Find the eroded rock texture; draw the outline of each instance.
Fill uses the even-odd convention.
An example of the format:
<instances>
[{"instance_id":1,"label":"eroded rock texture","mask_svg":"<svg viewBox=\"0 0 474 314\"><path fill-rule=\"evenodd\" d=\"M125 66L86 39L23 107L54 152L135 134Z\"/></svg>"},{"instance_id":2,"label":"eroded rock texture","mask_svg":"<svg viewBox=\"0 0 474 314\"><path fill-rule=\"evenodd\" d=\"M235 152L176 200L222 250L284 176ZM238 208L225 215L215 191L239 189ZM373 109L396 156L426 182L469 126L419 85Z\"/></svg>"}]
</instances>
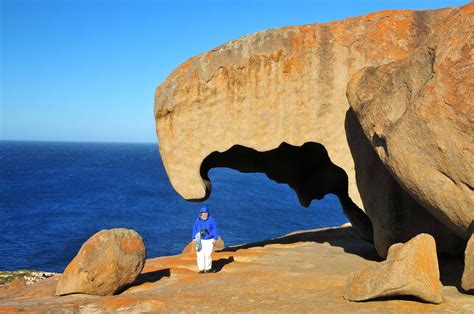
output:
<instances>
[{"instance_id":1,"label":"eroded rock texture","mask_svg":"<svg viewBox=\"0 0 474 314\"><path fill-rule=\"evenodd\" d=\"M458 235L467 240L470 235L468 229L474 218L474 34L472 25L474 19L472 15L445 19L445 25L439 28L431 40L402 60L361 70L351 81L348 88L348 98L367 137L376 151L379 157L395 178L414 199Z\"/></svg>"},{"instance_id":2,"label":"eroded rock texture","mask_svg":"<svg viewBox=\"0 0 474 314\"><path fill-rule=\"evenodd\" d=\"M388 253L387 260L377 265L356 271L349 276L345 289L344 298L353 301L361 301L384 297L412 296L427 302L439 304L443 299L441 294L442 286L439 278L438 263L435 241L429 234L421 234L404 244L398 243L391 246Z\"/></svg>"},{"instance_id":3,"label":"eroded rock texture","mask_svg":"<svg viewBox=\"0 0 474 314\"><path fill-rule=\"evenodd\" d=\"M471 97L472 57L472 19L473 3L463 7L429 11L387 11L331 23L282 28L263 31L231 41L208 52L192 58L181 65L157 88L155 96L155 116L161 156L171 184L182 197L189 200L202 200L210 196L211 184L206 172L213 167L229 167L246 172L263 172L277 182L286 183L295 190L302 205L308 206L312 199L319 199L327 193L335 193L355 228L366 238L372 238L380 255L385 256L392 243L404 242L421 232L432 234L435 238L440 252L459 252L466 243L467 221L473 218L471 212L442 205L436 207L426 194L442 194L445 199L452 197L443 187L450 172L440 182L407 184L405 170L424 166L423 156L407 156L396 163L410 163L394 175L391 161L380 156L380 143L371 138L357 105L350 108L346 94L348 81L354 80L348 92L362 88L354 79L371 80L365 74L378 66L410 62L415 54L432 65L431 53L452 49L452 58L447 51L444 59L459 63L452 68L468 81L462 85L463 95L458 97L451 108L465 113L468 129L460 132L451 123L458 121L448 118L438 130L453 128L455 133L472 134L472 106ZM467 162L459 150L473 153L469 141L446 145L439 149L446 165L453 161L461 165ZM464 175L451 177L469 197L462 200L474 208L472 181ZM314 158L302 157L302 164L286 157L272 158L272 154L283 156L292 150L297 156L310 145L324 152L313 154ZM432 71L414 61L415 85L430 79ZM443 91L458 84L447 75L435 87ZM416 133L424 130L415 129L406 140L418 138L421 143L426 133ZM435 110L425 114L433 121L442 111ZM401 112L395 111L380 119L395 119ZM424 146L437 149L430 135ZM369 95L378 95L378 89L364 91ZM429 153L429 149L412 152L419 155ZM432 91L436 99L440 91Z\"/></svg>"}]
</instances>

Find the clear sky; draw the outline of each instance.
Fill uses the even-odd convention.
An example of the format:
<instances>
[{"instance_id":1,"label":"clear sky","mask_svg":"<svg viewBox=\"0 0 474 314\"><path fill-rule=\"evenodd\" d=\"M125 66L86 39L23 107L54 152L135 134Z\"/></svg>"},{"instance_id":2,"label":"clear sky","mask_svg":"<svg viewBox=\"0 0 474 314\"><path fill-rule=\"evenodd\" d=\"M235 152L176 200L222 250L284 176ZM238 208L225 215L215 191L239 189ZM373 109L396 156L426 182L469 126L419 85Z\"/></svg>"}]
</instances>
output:
<instances>
[{"instance_id":1,"label":"clear sky","mask_svg":"<svg viewBox=\"0 0 474 314\"><path fill-rule=\"evenodd\" d=\"M153 98L155 89L176 66L193 56L236 38L259 30L283 26L325 22L387 9L426 9L462 5L469 1L413 0L346 0L319 1L283 0L160 1L64 0L49 1L41 0L1 0L1 91L1 130L0 139L25 140L157 142L153 114Z\"/></svg>"}]
</instances>

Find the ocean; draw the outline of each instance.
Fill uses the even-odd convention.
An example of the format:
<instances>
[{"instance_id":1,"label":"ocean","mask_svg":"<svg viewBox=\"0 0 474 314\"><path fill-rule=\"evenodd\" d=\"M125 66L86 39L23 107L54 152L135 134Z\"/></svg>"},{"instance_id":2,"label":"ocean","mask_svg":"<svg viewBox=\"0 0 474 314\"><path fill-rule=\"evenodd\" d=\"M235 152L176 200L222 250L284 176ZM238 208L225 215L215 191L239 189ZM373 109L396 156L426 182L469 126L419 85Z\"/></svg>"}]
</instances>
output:
<instances>
[{"instance_id":1,"label":"ocean","mask_svg":"<svg viewBox=\"0 0 474 314\"><path fill-rule=\"evenodd\" d=\"M191 239L192 227L201 205L207 206L218 225L219 232L227 246L258 241L280 236L293 231L341 225L349 220L343 214L336 196L328 195L322 200L313 202L309 208L301 207L294 192L286 184L278 184L260 173L246 174L227 168L212 169L209 174L212 184L212 194L207 201L200 203L185 201L172 189L161 161L157 144L0 141L0 270L30 269L57 272L62 272L78 251L83 242L100 230L120 227L135 229L143 237L147 250L147 258L177 254L181 252Z\"/></svg>"}]
</instances>

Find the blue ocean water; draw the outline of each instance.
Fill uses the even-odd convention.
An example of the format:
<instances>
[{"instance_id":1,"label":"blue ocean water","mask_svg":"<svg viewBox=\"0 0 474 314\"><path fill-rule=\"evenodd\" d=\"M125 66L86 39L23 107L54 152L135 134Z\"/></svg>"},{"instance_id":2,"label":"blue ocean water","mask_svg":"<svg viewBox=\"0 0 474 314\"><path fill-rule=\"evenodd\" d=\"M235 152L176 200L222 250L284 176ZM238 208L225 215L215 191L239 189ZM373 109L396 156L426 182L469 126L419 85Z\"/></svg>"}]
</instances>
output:
<instances>
[{"instance_id":1,"label":"blue ocean water","mask_svg":"<svg viewBox=\"0 0 474 314\"><path fill-rule=\"evenodd\" d=\"M308 209L300 206L294 193L287 185L274 183L263 174L243 174L231 169L222 168L212 169L209 174L213 185L211 197L203 203L186 202L171 187L162 164L156 144L51 142L28 142L0 141L0 270L33 269L61 272L78 251L82 243L99 230L118 227L132 228L139 232L144 240L149 258L180 253L190 240L194 221L201 206L205 204L217 221L220 233L226 244L231 245L264 240L298 230L340 225L347 222L335 195L327 195L322 201L314 201Z\"/></svg>"}]
</instances>

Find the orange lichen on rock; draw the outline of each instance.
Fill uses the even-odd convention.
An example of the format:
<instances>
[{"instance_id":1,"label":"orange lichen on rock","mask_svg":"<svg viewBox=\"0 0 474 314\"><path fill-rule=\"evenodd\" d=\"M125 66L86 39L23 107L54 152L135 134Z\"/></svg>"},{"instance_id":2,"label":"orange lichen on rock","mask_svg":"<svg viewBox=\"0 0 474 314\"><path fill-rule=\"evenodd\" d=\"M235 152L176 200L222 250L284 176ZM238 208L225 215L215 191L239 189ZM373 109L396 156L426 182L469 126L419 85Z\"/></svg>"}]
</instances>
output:
<instances>
[{"instance_id":1,"label":"orange lichen on rock","mask_svg":"<svg viewBox=\"0 0 474 314\"><path fill-rule=\"evenodd\" d=\"M474 12L474 2L470 1L469 3L461 7L462 10L467 13L471 13Z\"/></svg>"},{"instance_id":2,"label":"orange lichen on rock","mask_svg":"<svg viewBox=\"0 0 474 314\"><path fill-rule=\"evenodd\" d=\"M140 239L136 238L125 238L121 240L121 248L123 251L127 253L136 252L136 251L141 249L143 243L138 240Z\"/></svg>"},{"instance_id":3,"label":"orange lichen on rock","mask_svg":"<svg viewBox=\"0 0 474 314\"><path fill-rule=\"evenodd\" d=\"M144 244L140 235L132 230L120 228L108 230L103 230L95 234L83 244L77 255L66 268L58 283L56 290L56 295L64 295L74 293L80 293L102 295L108 295L113 294L134 281L141 271L145 262L146 252Z\"/></svg>"}]
</instances>

